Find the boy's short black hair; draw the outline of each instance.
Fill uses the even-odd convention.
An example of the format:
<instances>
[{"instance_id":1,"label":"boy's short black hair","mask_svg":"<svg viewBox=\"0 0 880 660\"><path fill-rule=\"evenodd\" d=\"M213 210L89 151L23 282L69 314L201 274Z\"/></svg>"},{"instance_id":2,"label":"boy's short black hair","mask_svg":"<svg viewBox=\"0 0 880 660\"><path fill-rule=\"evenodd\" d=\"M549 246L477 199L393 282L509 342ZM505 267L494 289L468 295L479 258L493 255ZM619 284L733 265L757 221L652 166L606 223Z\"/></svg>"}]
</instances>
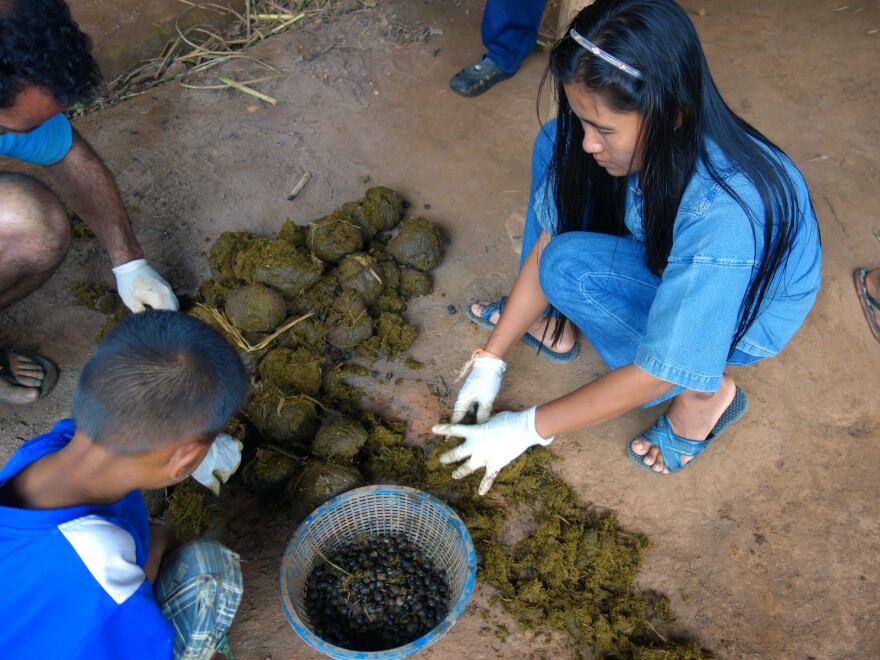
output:
<instances>
[{"instance_id":1,"label":"boy's short black hair","mask_svg":"<svg viewBox=\"0 0 880 660\"><path fill-rule=\"evenodd\" d=\"M80 31L63 0L0 0L0 108L12 107L19 90L28 85L35 85L48 91L60 106L66 108L77 102L87 102L101 80L100 70L92 56L90 39Z\"/></svg>"},{"instance_id":2,"label":"boy's short black hair","mask_svg":"<svg viewBox=\"0 0 880 660\"><path fill-rule=\"evenodd\" d=\"M82 370L72 404L73 417L77 428L96 444L104 446L118 454L135 454L153 451L183 438L203 437L213 439L246 400L250 386L248 374L234 349L218 332L204 322L184 313L168 311L145 311L125 318L106 336Z\"/></svg>"}]
</instances>

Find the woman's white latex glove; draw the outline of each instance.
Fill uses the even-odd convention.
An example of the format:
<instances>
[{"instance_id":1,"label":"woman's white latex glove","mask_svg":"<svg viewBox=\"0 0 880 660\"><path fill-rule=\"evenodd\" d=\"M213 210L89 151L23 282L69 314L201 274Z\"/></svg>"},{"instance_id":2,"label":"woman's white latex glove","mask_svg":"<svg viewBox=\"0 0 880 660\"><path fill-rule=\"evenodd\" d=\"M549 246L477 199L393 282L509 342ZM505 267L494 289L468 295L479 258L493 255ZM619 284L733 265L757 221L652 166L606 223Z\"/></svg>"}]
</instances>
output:
<instances>
[{"instance_id":1,"label":"woman's white latex glove","mask_svg":"<svg viewBox=\"0 0 880 660\"><path fill-rule=\"evenodd\" d=\"M476 405L476 420L479 425L486 422L490 417L494 401L500 389L503 374L506 369L506 363L502 359L485 355L479 355L473 359L470 372L457 397L451 418L453 424L461 421L472 408Z\"/></svg>"},{"instance_id":2,"label":"woman's white latex glove","mask_svg":"<svg viewBox=\"0 0 880 660\"><path fill-rule=\"evenodd\" d=\"M539 436L535 428L535 407L519 412L501 412L482 424L469 425L449 423L435 425L432 429L433 433L440 435L465 438L465 443L439 456L440 463L447 464L468 459L451 474L454 479L463 478L481 468L485 468L485 474L479 487L479 494L484 495L489 491L501 469L519 456L529 447L540 444L545 446L553 442L553 437L545 439Z\"/></svg>"},{"instance_id":3,"label":"woman's white latex glove","mask_svg":"<svg viewBox=\"0 0 880 660\"><path fill-rule=\"evenodd\" d=\"M133 312L137 313L145 310L145 305L149 305L153 309L178 310L179 306L177 298L168 284L144 259L135 259L112 269L116 279L118 293L124 304Z\"/></svg>"},{"instance_id":4,"label":"woman's white latex glove","mask_svg":"<svg viewBox=\"0 0 880 660\"><path fill-rule=\"evenodd\" d=\"M221 483L226 483L232 474L236 471L240 464L243 445L240 441L227 434L219 434L216 438L207 454L191 476L197 481L208 488L216 495L220 494Z\"/></svg>"}]
</instances>

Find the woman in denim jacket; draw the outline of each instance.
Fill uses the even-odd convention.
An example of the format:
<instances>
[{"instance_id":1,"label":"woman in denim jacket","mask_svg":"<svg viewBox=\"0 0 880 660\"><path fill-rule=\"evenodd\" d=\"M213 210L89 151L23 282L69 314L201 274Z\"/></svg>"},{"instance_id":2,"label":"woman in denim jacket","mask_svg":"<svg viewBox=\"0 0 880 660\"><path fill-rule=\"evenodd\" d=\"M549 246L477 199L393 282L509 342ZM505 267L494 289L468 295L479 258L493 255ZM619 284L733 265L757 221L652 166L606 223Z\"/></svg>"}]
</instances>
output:
<instances>
[{"instance_id":1,"label":"woman in denim jacket","mask_svg":"<svg viewBox=\"0 0 880 660\"><path fill-rule=\"evenodd\" d=\"M725 365L746 365L778 353L801 325L818 292L820 275L819 229L804 180L785 153L728 109L713 83L693 24L672 0L598 0L573 19L568 34L554 45L549 66L558 100L557 118L542 127L534 145L531 190L519 273L508 299L472 304L468 312L475 322L494 328L484 348L475 351L469 376L459 393L450 424L435 425L434 433L465 438L465 443L440 457L446 464L467 459L452 475L458 478L485 467L480 493L487 492L499 470L533 444L548 444L557 433L596 426L633 408L672 400L655 424L627 444L629 456L638 466L664 475L681 469L702 452L717 435L744 413L749 400L725 372ZM583 332L611 371L558 399L518 412L490 413L506 367L503 356L520 339L555 361L566 361L577 353L574 325ZM474 406L477 424L459 424Z\"/></svg>"}]
</instances>

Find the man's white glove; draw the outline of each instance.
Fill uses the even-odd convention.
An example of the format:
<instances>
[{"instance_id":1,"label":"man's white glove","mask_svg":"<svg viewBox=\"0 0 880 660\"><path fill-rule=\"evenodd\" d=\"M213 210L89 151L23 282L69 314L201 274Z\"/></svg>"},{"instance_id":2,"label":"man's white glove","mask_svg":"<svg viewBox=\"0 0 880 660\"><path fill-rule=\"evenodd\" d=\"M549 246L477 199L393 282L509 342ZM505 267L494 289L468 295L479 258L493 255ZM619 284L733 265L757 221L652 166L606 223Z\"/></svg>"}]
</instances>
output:
<instances>
[{"instance_id":1,"label":"man's white glove","mask_svg":"<svg viewBox=\"0 0 880 660\"><path fill-rule=\"evenodd\" d=\"M535 428L535 407L519 412L500 412L485 423L473 425L451 424L439 424L432 427L432 432L439 435L459 437L466 439L464 443L440 456L440 463L447 464L469 459L452 473L452 478L457 479L462 478L481 468L486 470L478 491L480 495L485 495L491 487L500 470L523 453L527 448L539 444L545 446L553 442L554 436L546 439L539 436Z\"/></svg>"},{"instance_id":2,"label":"man's white glove","mask_svg":"<svg viewBox=\"0 0 880 660\"><path fill-rule=\"evenodd\" d=\"M144 311L145 305L149 305L152 309L178 310L179 306L177 298L168 284L144 259L136 259L123 264L112 269L116 279L118 293L123 302L134 313Z\"/></svg>"},{"instance_id":3,"label":"man's white glove","mask_svg":"<svg viewBox=\"0 0 880 660\"><path fill-rule=\"evenodd\" d=\"M506 364L504 360L484 355L479 355L473 359L470 374L460 390L454 406L451 421L454 424L461 421L476 404L476 420L479 425L486 422L490 417L494 401L500 389L503 375L506 369Z\"/></svg>"},{"instance_id":4,"label":"man's white glove","mask_svg":"<svg viewBox=\"0 0 880 660\"><path fill-rule=\"evenodd\" d=\"M208 488L216 495L220 494L221 482L226 483L231 475L236 471L240 464L243 445L240 441L227 434L219 434L216 438L206 456L191 476L197 481Z\"/></svg>"}]
</instances>

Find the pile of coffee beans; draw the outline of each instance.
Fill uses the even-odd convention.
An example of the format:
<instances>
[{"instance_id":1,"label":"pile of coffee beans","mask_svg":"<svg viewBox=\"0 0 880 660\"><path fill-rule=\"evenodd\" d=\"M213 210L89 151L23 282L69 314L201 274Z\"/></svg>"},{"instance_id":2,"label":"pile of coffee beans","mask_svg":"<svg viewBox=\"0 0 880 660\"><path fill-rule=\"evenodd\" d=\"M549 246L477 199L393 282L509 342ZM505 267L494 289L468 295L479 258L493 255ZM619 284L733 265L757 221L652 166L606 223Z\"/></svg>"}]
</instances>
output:
<instances>
[{"instance_id":1,"label":"pile of coffee beans","mask_svg":"<svg viewBox=\"0 0 880 660\"><path fill-rule=\"evenodd\" d=\"M358 651L380 651L406 645L432 630L447 615L449 591L445 571L436 569L433 562L422 549L400 534L371 535L339 548L331 555L321 558L307 580L305 597L306 609L314 632L324 640L342 648Z\"/></svg>"}]
</instances>

